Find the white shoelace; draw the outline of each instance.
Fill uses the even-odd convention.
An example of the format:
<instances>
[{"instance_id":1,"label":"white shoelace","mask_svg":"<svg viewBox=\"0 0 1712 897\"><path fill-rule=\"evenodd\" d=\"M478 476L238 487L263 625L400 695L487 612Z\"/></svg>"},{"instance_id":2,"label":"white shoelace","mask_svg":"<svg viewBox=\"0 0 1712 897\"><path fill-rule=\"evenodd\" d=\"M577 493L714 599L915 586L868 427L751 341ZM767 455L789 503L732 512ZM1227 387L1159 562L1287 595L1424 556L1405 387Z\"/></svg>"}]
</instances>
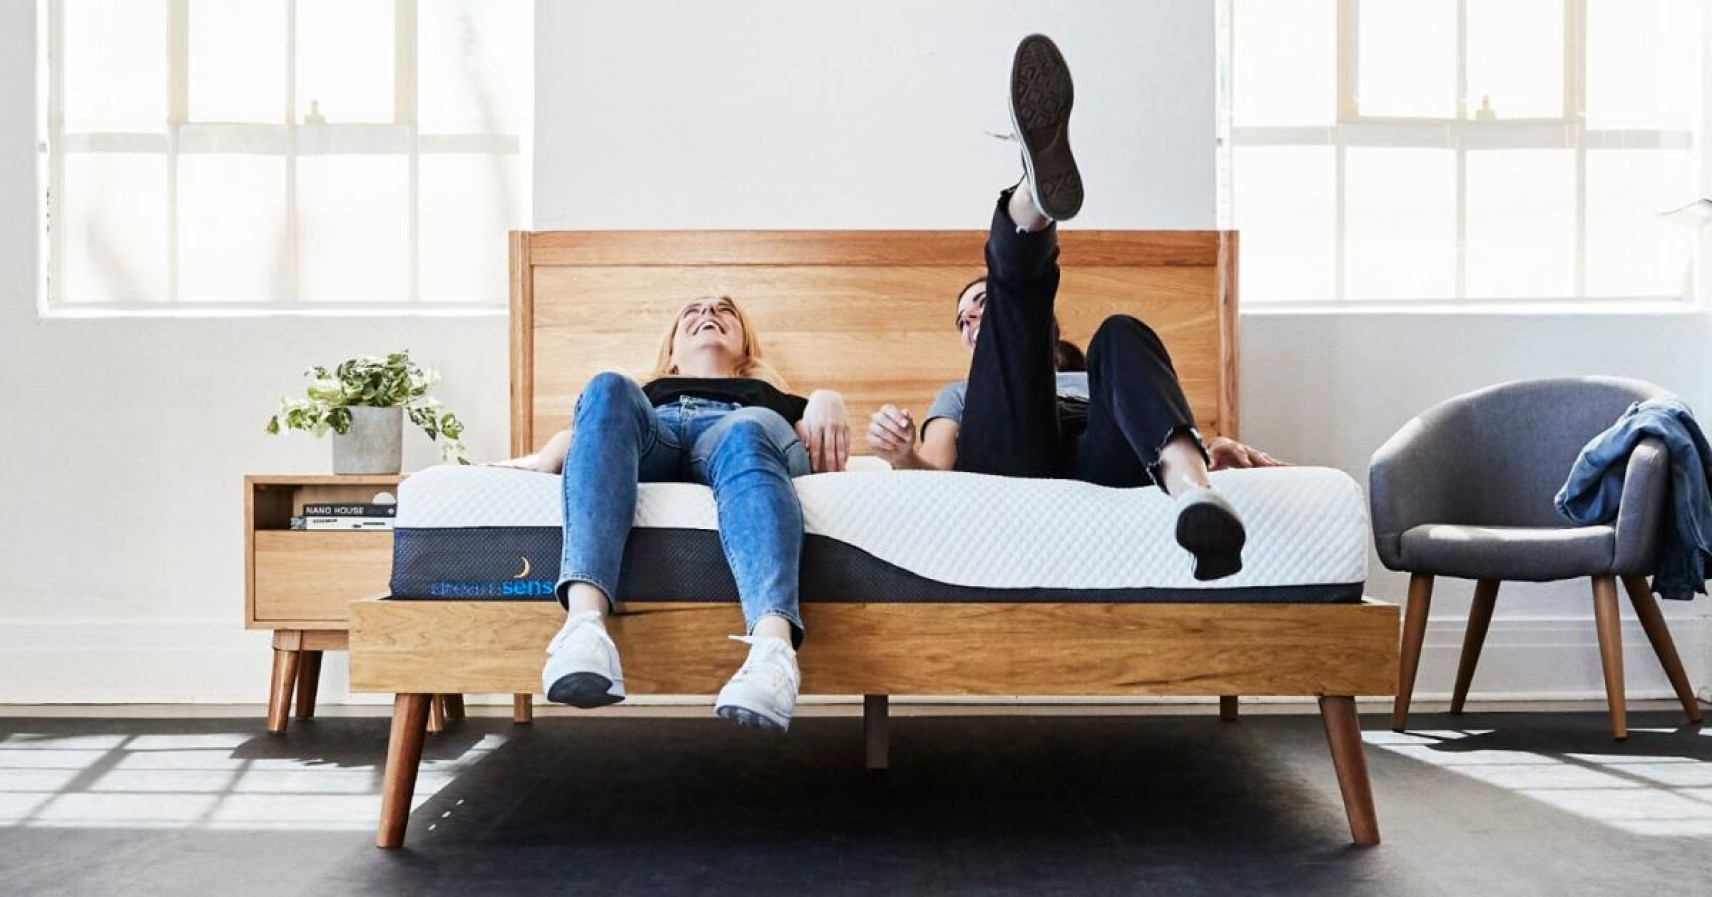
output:
<instances>
[{"instance_id":1,"label":"white shoelace","mask_svg":"<svg viewBox=\"0 0 1712 897\"><path fill-rule=\"evenodd\" d=\"M775 638L761 638L732 635L731 639L751 646L751 653L739 670L732 676L732 681L740 681L759 676L766 679L766 684L776 690L782 690L787 684L794 693L799 687L799 675L793 662L794 651L788 640Z\"/></svg>"},{"instance_id":2,"label":"white shoelace","mask_svg":"<svg viewBox=\"0 0 1712 897\"><path fill-rule=\"evenodd\" d=\"M585 611L580 613L570 616L560 630L551 641L547 649L548 653L557 652L566 641L587 627L592 626L604 632L604 628L598 622L600 615L597 611Z\"/></svg>"}]
</instances>

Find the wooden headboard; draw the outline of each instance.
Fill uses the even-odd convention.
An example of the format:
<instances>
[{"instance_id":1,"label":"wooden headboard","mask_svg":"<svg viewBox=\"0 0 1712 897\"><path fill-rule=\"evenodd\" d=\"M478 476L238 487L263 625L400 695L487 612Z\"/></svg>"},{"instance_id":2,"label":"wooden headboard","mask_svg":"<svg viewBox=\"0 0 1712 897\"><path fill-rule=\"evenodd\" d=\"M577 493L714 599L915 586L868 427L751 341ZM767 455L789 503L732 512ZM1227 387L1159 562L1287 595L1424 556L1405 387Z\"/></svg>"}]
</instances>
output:
<instances>
[{"instance_id":1,"label":"wooden headboard","mask_svg":"<svg viewBox=\"0 0 1712 897\"><path fill-rule=\"evenodd\" d=\"M510 234L512 451L528 454L570 421L575 399L588 379L602 370L620 370L641 380L649 375L665 330L683 304L705 295L729 295L738 301L755 325L766 356L801 394L824 387L842 391L851 414L854 450L860 454L868 415L889 400L910 409L920 421L940 386L966 377L969 359L954 327L956 292L984 270L983 231L559 231ZM1118 312L1136 315L1162 334L1205 436L1237 434L1236 233L1227 231L1067 231L1061 236L1061 285L1056 308L1065 337L1084 346L1101 319Z\"/></svg>"}]
</instances>

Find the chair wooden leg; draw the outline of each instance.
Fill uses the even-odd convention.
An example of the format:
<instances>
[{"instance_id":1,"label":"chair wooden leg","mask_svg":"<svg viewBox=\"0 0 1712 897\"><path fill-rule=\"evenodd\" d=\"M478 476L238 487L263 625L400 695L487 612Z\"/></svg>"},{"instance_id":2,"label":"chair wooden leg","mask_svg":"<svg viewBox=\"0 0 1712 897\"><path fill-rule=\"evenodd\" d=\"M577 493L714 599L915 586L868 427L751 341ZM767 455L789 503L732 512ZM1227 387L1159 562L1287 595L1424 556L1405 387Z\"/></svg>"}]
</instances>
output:
<instances>
[{"instance_id":1,"label":"chair wooden leg","mask_svg":"<svg viewBox=\"0 0 1712 897\"><path fill-rule=\"evenodd\" d=\"M1494 579L1482 579L1477 582L1460 659L1450 710L1451 714L1461 714L1487 633L1501 582Z\"/></svg>"},{"instance_id":2,"label":"chair wooden leg","mask_svg":"<svg viewBox=\"0 0 1712 897\"><path fill-rule=\"evenodd\" d=\"M272 734L282 734L287 730L289 712L294 688L297 679L301 651L275 648L269 698L266 730Z\"/></svg>"},{"instance_id":3,"label":"chair wooden leg","mask_svg":"<svg viewBox=\"0 0 1712 897\"><path fill-rule=\"evenodd\" d=\"M442 696L445 717L448 722L462 721L465 717L465 708L463 694L449 694Z\"/></svg>"},{"instance_id":4,"label":"chair wooden leg","mask_svg":"<svg viewBox=\"0 0 1712 897\"><path fill-rule=\"evenodd\" d=\"M1219 712L1221 721L1228 722L1236 722L1239 717L1239 698L1235 695L1226 695L1219 698Z\"/></svg>"},{"instance_id":5,"label":"chair wooden leg","mask_svg":"<svg viewBox=\"0 0 1712 897\"><path fill-rule=\"evenodd\" d=\"M1394 703L1392 722L1393 730L1400 732L1405 729L1416 676L1433 589L1433 576L1425 574L1414 574L1411 578L1406 604L1404 627L1400 652L1399 687Z\"/></svg>"},{"instance_id":6,"label":"chair wooden leg","mask_svg":"<svg viewBox=\"0 0 1712 897\"><path fill-rule=\"evenodd\" d=\"M430 694L396 694L384 776L380 819L376 844L383 848L397 848L403 842L422 753Z\"/></svg>"},{"instance_id":7,"label":"chair wooden leg","mask_svg":"<svg viewBox=\"0 0 1712 897\"><path fill-rule=\"evenodd\" d=\"M324 652L317 650L304 650L299 665L296 687L296 717L301 720L312 719L315 713L319 679Z\"/></svg>"},{"instance_id":8,"label":"chair wooden leg","mask_svg":"<svg viewBox=\"0 0 1712 897\"><path fill-rule=\"evenodd\" d=\"M1356 844L1370 846L1380 844L1380 838L1371 785L1365 761L1359 720L1352 696L1322 696L1318 701L1353 839Z\"/></svg>"},{"instance_id":9,"label":"chair wooden leg","mask_svg":"<svg viewBox=\"0 0 1712 897\"><path fill-rule=\"evenodd\" d=\"M889 697L883 695L864 695L865 768L869 770L883 770L889 767Z\"/></svg>"},{"instance_id":10,"label":"chair wooden leg","mask_svg":"<svg viewBox=\"0 0 1712 897\"><path fill-rule=\"evenodd\" d=\"M1623 582L1642 625L1657 656L1691 723L1698 724L1702 721L1702 713L1664 618L1644 576L1625 576Z\"/></svg>"},{"instance_id":11,"label":"chair wooden leg","mask_svg":"<svg viewBox=\"0 0 1712 897\"><path fill-rule=\"evenodd\" d=\"M513 715L514 724L520 725L531 724L533 720L532 695L528 694L514 694Z\"/></svg>"},{"instance_id":12,"label":"chair wooden leg","mask_svg":"<svg viewBox=\"0 0 1712 897\"><path fill-rule=\"evenodd\" d=\"M1617 741L1626 739L1626 711L1620 621L1616 592L1615 578L1611 576L1595 576L1593 580L1594 607L1597 631L1613 736Z\"/></svg>"}]
</instances>

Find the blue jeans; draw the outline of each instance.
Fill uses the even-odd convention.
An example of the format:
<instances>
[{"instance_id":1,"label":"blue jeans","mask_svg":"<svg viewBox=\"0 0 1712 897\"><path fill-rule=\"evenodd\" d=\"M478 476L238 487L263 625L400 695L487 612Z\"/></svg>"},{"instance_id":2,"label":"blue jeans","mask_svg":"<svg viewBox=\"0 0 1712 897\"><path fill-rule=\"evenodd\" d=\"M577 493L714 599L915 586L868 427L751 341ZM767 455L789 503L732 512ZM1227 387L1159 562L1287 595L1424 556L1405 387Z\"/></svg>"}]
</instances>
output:
<instances>
[{"instance_id":1,"label":"blue jeans","mask_svg":"<svg viewBox=\"0 0 1712 897\"><path fill-rule=\"evenodd\" d=\"M798 600L798 577L803 539L803 512L790 479L810 473L809 456L792 426L773 410L688 397L654 409L637 383L619 373L603 372L591 380L578 399L573 420L573 433L563 467L564 535L557 594L564 604L569 583L586 582L600 589L610 601L616 599L624 548L633 523L639 482L694 482L711 486L717 506L721 544L737 585L748 630L767 614L789 619L798 642L803 632Z\"/></svg>"}]
</instances>

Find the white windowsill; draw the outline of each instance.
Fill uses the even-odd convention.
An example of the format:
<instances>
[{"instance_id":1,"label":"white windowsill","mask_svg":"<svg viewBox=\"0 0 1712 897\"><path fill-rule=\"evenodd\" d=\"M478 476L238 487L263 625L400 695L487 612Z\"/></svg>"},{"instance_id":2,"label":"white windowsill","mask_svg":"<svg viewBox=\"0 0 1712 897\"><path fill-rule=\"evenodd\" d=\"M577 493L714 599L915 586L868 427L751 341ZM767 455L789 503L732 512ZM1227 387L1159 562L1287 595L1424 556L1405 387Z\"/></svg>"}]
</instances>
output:
<instances>
[{"instance_id":1,"label":"white windowsill","mask_svg":"<svg viewBox=\"0 0 1712 897\"><path fill-rule=\"evenodd\" d=\"M407 307L366 305L362 306L268 307L200 307L181 305L164 305L159 307L115 306L101 306L38 308L38 319L45 321L72 320L159 319L235 319L292 317L315 318L482 318L507 316L509 310L503 306L456 306L448 307L414 306Z\"/></svg>"},{"instance_id":2,"label":"white windowsill","mask_svg":"<svg viewBox=\"0 0 1712 897\"><path fill-rule=\"evenodd\" d=\"M1373 300L1250 303L1239 307L1240 316L1424 316L1487 315L1510 316L1692 316L1708 314L1706 306L1696 300L1668 298L1631 299Z\"/></svg>"}]
</instances>

